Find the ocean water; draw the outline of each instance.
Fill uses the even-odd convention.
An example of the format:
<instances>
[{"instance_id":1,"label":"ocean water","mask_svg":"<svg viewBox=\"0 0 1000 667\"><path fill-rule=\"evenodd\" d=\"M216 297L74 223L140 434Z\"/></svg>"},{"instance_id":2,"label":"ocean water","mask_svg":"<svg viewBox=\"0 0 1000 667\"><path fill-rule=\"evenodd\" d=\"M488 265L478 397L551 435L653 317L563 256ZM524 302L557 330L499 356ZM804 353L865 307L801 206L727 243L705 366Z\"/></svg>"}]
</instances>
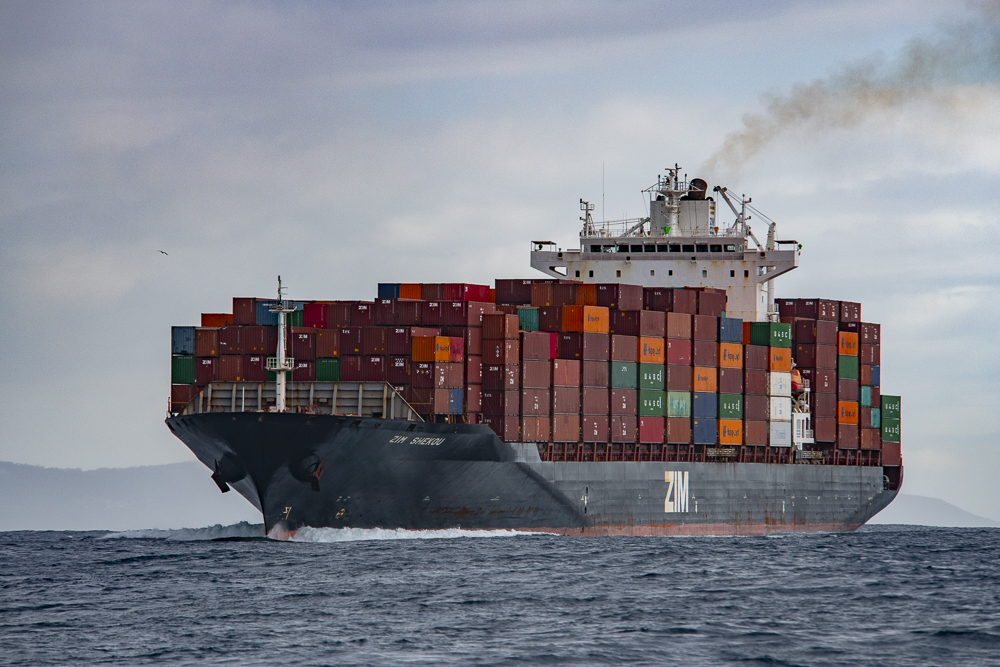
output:
<instances>
[{"instance_id":1,"label":"ocean water","mask_svg":"<svg viewBox=\"0 0 1000 667\"><path fill-rule=\"evenodd\" d=\"M296 541L265 540L260 526L241 525L182 531L135 531L126 533L0 532L0 665L110 664L357 665L723 665L1000 665L1000 529L955 529L873 526L851 534L818 534L759 537L582 538L495 533L313 530L298 533Z\"/></svg>"}]
</instances>

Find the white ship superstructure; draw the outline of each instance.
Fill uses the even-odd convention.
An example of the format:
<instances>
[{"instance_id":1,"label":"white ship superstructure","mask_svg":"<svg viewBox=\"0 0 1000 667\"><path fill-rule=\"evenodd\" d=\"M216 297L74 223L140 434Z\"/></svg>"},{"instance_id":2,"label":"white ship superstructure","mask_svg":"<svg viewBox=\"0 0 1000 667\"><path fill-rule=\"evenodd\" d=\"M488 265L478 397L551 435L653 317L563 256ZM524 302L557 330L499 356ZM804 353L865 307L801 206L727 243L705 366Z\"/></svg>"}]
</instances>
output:
<instances>
[{"instance_id":1,"label":"white ship superstructure","mask_svg":"<svg viewBox=\"0 0 1000 667\"><path fill-rule=\"evenodd\" d=\"M650 196L648 217L626 220L595 222L592 218L593 205L581 199L580 206L584 212L579 248L563 250L550 241L532 241L531 267L552 276L590 283L627 283L653 287L710 287L726 290L728 299L727 315L747 321L766 321L771 313L775 316L773 280L798 266L799 246L795 240L775 240L775 224L750 206L750 200L742 197L735 203L725 187L713 189L736 217L732 224L720 226L715 198L708 197L708 185L703 179L681 177L679 167L675 166L644 191ZM762 245L750 229L748 210L768 221L767 241Z\"/></svg>"}]
</instances>

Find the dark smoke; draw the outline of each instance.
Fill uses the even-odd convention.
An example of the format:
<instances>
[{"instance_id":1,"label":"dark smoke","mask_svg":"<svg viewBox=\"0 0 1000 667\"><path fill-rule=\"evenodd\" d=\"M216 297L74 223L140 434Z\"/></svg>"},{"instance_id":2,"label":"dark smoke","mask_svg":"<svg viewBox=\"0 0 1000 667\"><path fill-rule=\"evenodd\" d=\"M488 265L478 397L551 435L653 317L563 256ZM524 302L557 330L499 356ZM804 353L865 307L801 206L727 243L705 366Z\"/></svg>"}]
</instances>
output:
<instances>
[{"instance_id":1,"label":"dark smoke","mask_svg":"<svg viewBox=\"0 0 1000 667\"><path fill-rule=\"evenodd\" d=\"M976 17L967 23L943 28L937 40L915 39L894 60L872 59L849 66L832 76L805 84L796 84L786 96L764 96L766 112L762 114L746 114L743 118L743 128L727 135L722 145L702 166L702 173L711 173L723 166L737 167L747 163L784 132L798 128L817 131L855 127L875 115L900 107L909 101L930 96L932 92L951 85L995 83L1000 80L1000 0L974 3Z\"/></svg>"}]
</instances>

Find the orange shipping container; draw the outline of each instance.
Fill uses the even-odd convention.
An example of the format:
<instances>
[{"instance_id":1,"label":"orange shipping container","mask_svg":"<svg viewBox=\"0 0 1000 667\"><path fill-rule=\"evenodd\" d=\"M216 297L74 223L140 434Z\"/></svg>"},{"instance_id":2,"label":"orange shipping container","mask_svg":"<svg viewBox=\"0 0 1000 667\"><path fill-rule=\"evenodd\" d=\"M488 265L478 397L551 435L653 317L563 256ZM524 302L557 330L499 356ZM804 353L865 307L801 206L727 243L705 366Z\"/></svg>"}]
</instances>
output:
<instances>
[{"instance_id":1,"label":"orange shipping container","mask_svg":"<svg viewBox=\"0 0 1000 667\"><path fill-rule=\"evenodd\" d=\"M743 367L743 348L741 344L731 343L719 343L719 351L718 355L719 363L719 367L724 368L734 368L738 369Z\"/></svg>"},{"instance_id":2,"label":"orange shipping container","mask_svg":"<svg viewBox=\"0 0 1000 667\"><path fill-rule=\"evenodd\" d=\"M792 358L791 354L792 350L788 348L769 347L769 372L791 372L792 368Z\"/></svg>"},{"instance_id":3,"label":"orange shipping container","mask_svg":"<svg viewBox=\"0 0 1000 667\"><path fill-rule=\"evenodd\" d=\"M596 306L580 306L575 305L562 307L561 319L563 332L609 333L610 316L608 308Z\"/></svg>"},{"instance_id":4,"label":"orange shipping container","mask_svg":"<svg viewBox=\"0 0 1000 667\"><path fill-rule=\"evenodd\" d=\"M719 444L734 445L742 445L743 429L743 422L740 420L726 419L719 419L718 425Z\"/></svg>"},{"instance_id":5,"label":"orange shipping container","mask_svg":"<svg viewBox=\"0 0 1000 667\"><path fill-rule=\"evenodd\" d=\"M694 392L699 392L712 393L717 392L717 374L718 370L715 368L693 367L693 380L692 384Z\"/></svg>"},{"instance_id":6,"label":"orange shipping container","mask_svg":"<svg viewBox=\"0 0 1000 667\"><path fill-rule=\"evenodd\" d=\"M575 304L585 306L597 306L596 288L597 284L580 284L576 286L575 295Z\"/></svg>"},{"instance_id":7,"label":"orange shipping container","mask_svg":"<svg viewBox=\"0 0 1000 667\"><path fill-rule=\"evenodd\" d=\"M489 291L489 302L491 303L495 303L495 288L490 288Z\"/></svg>"},{"instance_id":8,"label":"orange shipping container","mask_svg":"<svg viewBox=\"0 0 1000 667\"><path fill-rule=\"evenodd\" d=\"M858 402L846 402L842 401L838 403L838 424L858 425Z\"/></svg>"},{"instance_id":9,"label":"orange shipping container","mask_svg":"<svg viewBox=\"0 0 1000 667\"><path fill-rule=\"evenodd\" d=\"M231 314L213 313L201 313L201 327L211 327L213 328L231 326L233 322L233 317Z\"/></svg>"},{"instance_id":10,"label":"orange shipping container","mask_svg":"<svg viewBox=\"0 0 1000 667\"><path fill-rule=\"evenodd\" d=\"M414 336L412 339L412 361L417 362L448 362L450 357L450 338L439 336Z\"/></svg>"},{"instance_id":11,"label":"orange shipping container","mask_svg":"<svg viewBox=\"0 0 1000 667\"><path fill-rule=\"evenodd\" d=\"M858 334L855 332L842 331L838 333L838 354L846 356L858 356Z\"/></svg>"},{"instance_id":12,"label":"orange shipping container","mask_svg":"<svg viewBox=\"0 0 1000 667\"><path fill-rule=\"evenodd\" d=\"M399 298L402 299L421 300L421 284L411 284L401 283L399 286Z\"/></svg>"},{"instance_id":13,"label":"orange shipping container","mask_svg":"<svg viewBox=\"0 0 1000 667\"><path fill-rule=\"evenodd\" d=\"M638 362L642 363L665 364L665 339L657 337L639 337L637 342Z\"/></svg>"}]
</instances>

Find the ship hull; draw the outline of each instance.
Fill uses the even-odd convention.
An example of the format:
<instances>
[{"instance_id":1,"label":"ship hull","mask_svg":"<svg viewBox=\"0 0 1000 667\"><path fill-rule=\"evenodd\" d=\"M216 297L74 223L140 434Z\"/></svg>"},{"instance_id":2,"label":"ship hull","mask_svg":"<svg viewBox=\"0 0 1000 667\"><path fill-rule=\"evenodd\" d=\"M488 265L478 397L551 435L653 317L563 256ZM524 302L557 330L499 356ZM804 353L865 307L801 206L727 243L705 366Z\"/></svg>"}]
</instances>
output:
<instances>
[{"instance_id":1,"label":"ship hull","mask_svg":"<svg viewBox=\"0 0 1000 667\"><path fill-rule=\"evenodd\" d=\"M229 412L174 416L166 424L212 472L220 488L235 488L261 511L266 528L293 531L305 526L425 530L455 528L475 530L503 529L579 535L748 535L778 532L850 531L862 525L893 500L897 491L884 489L882 467L766 463L658 462L542 462L535 444L504 443L485 425L453 425L325 415Z\"/></svg>"}]
</instances>

